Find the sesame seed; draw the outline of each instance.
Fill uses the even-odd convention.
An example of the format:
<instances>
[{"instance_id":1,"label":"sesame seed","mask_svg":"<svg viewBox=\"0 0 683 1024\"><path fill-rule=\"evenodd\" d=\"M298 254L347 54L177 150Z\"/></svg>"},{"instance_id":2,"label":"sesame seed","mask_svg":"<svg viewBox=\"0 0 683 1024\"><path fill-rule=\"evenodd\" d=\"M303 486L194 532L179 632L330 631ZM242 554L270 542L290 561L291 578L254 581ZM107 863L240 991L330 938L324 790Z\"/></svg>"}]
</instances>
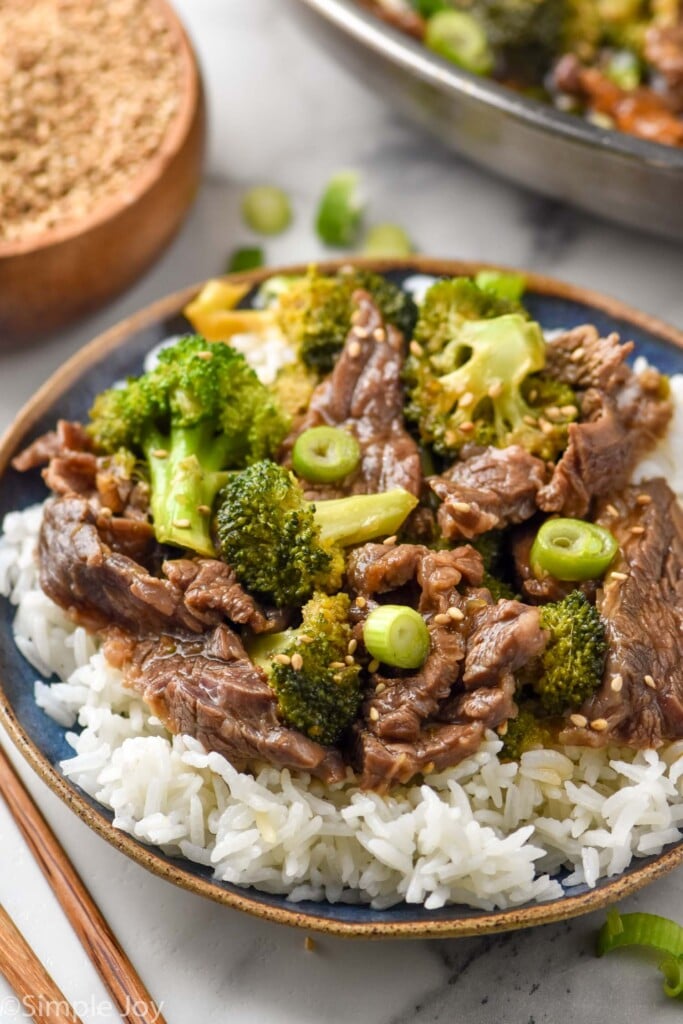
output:
<instances>
[{"instance_id":1,"label":"sesame seed","mask_svg":"<svg viewBox=\"0 0 683 1024\"><path fill-rule=\"evenodd\" d=\"M168 450L161 448L157 448L152 451L152 455L156 458L162 459L168 457Z\"/></svg>"},{"instance_id":2,"label":"sesame seed","mask_svg":"<svg viewBox=\"0 0 683 1024\"><path fill-rule=\"evenodd\" d=\"M579 728L584 728L587 724L587 717L577 713L570 715L570 720L572 724Z\"/></svg>"},{"instance_id":3,"label":"sesame seed","mask_svg":"<svg viewBox=\"0 0 683 1024\"><path fill-rule=\"evenodd\" d=\"M614 505L610 503L610 504L606 505L605 509L608 514L615 517L618 516L618 511Z\"/></svg>"},{"instance_id":4,"label":"sesame seed","mask_svg":"<svg viewBox=\"0 0 683 1024\"><path fill-rule=\"evenodd\" d=\"M470 503L460 501L456 501L448 504L448 508L454 511L464 513L468 513L472 511Z\"/></svg>"},{"instance_id":5,"label":"sesame seed","mask_svg":"<svg viewBox=\"0 0 683 1024\"><path fill-rule=\"evenodd\" d=\"M474 402L474 395L470 392L465 392L459 400L459 405L464 408L471 406Z\"/></svg>"},{"instance_id":6,"label":"sesame seed","mask_svg":"<svg viewBox=\"0 0 683 1024\"><path fill-rule=\"evenodd\" d=\"M363 319L363 315L362 311L357 309L353 313L351 317L351 325L355 326L359 325Z\"/></svg>"},{"instance_id":7,"label":"sesame seed","mask_svg":"<svg viewBox=\"0 0 683 1024\"><path fill-rule=\"evenodd\" d=\"M639 494L636 499L636 504L641 506L645 506L651 503L652 499L650 495L643 493Z\"/></svg>"},{"instance_id":8,"label":"sesame seed","mask_svg":"<svg viewBox=\"0 0 683 1024\"><path fill-rule=\"evenodd\" d=\"M471 433L474 429L474 424L470 421L466 421L461 424L459 428L461 432L466 434Z\"/></svg>"},{"instance_id":9,"label":"sesame seed","mask_svg":"<svg viewBox=\"0 0 683 1024\"><path fill-rule=\"evenodd\" d=\"M387 337L386 332L383 327L377 327L372 333L372 337L379 343L385 342Z\"/></svg>"},{"instance_id":10,"label":"sesame seed","mask_svg":"<svg viewBox=\"0 0 683 1024\"><path fill-rule=\"evenodd\" d=\"M623 581L628 579L628 574L623 572L618 571L614 571L610 574L612 578L618 581Z\"/></svg>"},{"instance_id":11,"label":"sesame seed","mask_svg":"<svg viewBox=\"0 0 683 1024\"><path fill-rule=\"evenodd\" d=\"M357 639L353 638L349 641L347 649L349 654L352 655L354 654L357 648L358 644Z\"/></svg>"},{"instance_id":12,"label":"sesame seed","mask_svg":"<svg viewBox=\"0 0 683 1024\"><path fill-rule=\"evenodd\" d=\"M375 722L379 720L380 714L379 716L379 712L376 707L371 707L369 711L369 716L370 720Z\"/></svg>"},{"instance_id":13,"label":"sesame seed","mask_svg":"<svg viewBox=\"0 0 683 1024\"><path fill-rule=\"evenodd\" d=\"M273 659L275 661L280 664L284 666L290 665L291 661L290 657L285 654L276 654Z\"/></svg>"},{"instance_id":14,"label":"sesame seed","mask_svg":"<svg viewBox=\"0 0 683 1024\"><path fill-rule=\"evenodd\" d=\"M532 426L536 426L538 422L536 418L529 414L524 414L523 420L527 425Z\"/></svg>"},{"instance_id":15,"label":"sesame seed","mask_svg":"<svg viewBox=\"0 0 683 1024\"><path fill-rule=\"evenodd\" d=\"M211 361L214 357L213 353L207 350L196 353L197 358L201 359L205 361Z\"/></svg>"},{"instance_id":16,"label":"sesame seed","mask_svg":"<svg viewBox=\"0 0 683 1024\"><path fill-rule=\"evenodd\" d=\"M355 333L357 338L364 340L370 337L370 332L368 328L364 326L355 326Z\"/></svg>"},{"instance_id":17,"label":"sesame seed","mask_svg":"<svg viewBox=\"0 0 683 1024\"><path fill-rule=\"evenodd\" d=\"M296 671L300 671L303 666L303 659L300 653L294 653L291 657L291 664L292 668Z\"/></svg>"},{"instance_id":18,"label":"sesame seed","mask_svg":"<svg viewBox=\"0 0 683 1024\"><path fill-rule=\"evenodd\" d=\"M617 693L621 691L623 684L623 678L621 674L616 674L612 679L610 683L610 687L613 692Z\"/></svg>"},{"instance_id":19,"label":"sesame seed","mask_svg":"<svg viewBox=\"0 0 683 1024\"><path fill-rule=\"evenodd\" d=\"M431 774L435 771L435 764L432 760L423 767L422 772L425 776Z\"/></svg>"},{"instance_id":20,"label":"sesame seed","mask_svg":"<svg viewBox=\"0 0 683 1024\"><path fill-rule=\"evenodd\" d=\"M347 654L344 659L346 665L353 666L355 662L353 656Z\"/></svg>"},{"instance_id":21,"label":"sesame seed","mask_svg":"<svg viewBox=\"0 0 683 1024\"><path fill-rule=\"evenodd\" d=\"M548 406L545 410L545 416L550 420L555 420L560 419L562 415L561 411L558 407L554 406Z\"/></svg>"},{"instance_id":22,"label":"sesame seed","mask_svg":"<svg viewBox=\"0 0 683 1024\"><path fill-rule=\"evenodd\" d=\"M392 535L385 539L383 544L386 546L394 546L397 541L397 535Z\"/></svg>"},{"instance_id":23,"label":"sesame seed","mask_svg":"<svg viewBox=\"0 0 683 1024\"><path fill-rule=\"evenodd\" d=\"M449 615L444 613L439 613L434 616L434 622L439 625L448 625L452 621Z\"/></svg>"},{"instance_id":24,"label":"sesame seed","mask_svg":"<svg viewBox=\"0 0 683 1024\"><path fill-rule=\"evenodd\" d=\"M548 420L541 418L538 422L541 430L546 436L551 434L554 432L554 428Z\"/></svg>"},{"instance_id":25,"label":"sesame seed","mask_svg":"<svg viewBox=\"0 0 683 1024\"><path fill-rule=\"evenodd\" d=\"M333 677L333 681L337 683L341 683L342 682L342 678L341 674L335 674Z\"/></svg>"},{"instance_id":26,"label":"sesame seed","mask_svg":"<svg viewBox=\"0 0 683 1024\"><path fill-rule=\"evenodd\" d=\"M191 523L190 519L186 518L181 518L174 520L173 525L177 528L181 529L185 529L190 527Z\"/></svg>"},{"instance_id":27,"label":"sesame seed","mask_svg":"<svg viewBox=\"0 0 683 1024\"><path fill-rule=\"evenodd\" d=\"M330 663L330 668L335 670L344 668L345 667L344 662L340 661L334 661Z\"/></svg>"},{"instance_id":28,"label":"sesame seed","mask_svg":"<svg viewBox=\"0 0 683 1024\"><path fill-rule=\"evenodd\" d=\"M362 347L360 343L357 339L353 339L348 346L348 353L350 357L355 358L359 356L362 350Z\"/></svg>"},{"instance_id":29,"label":"sesame seed","mask_svg":"<svg viewBox=\"0 0 683 1024\"><path fill-rule=\"evenodd\" d=\"M634 535L638 536L644 534L645 528L641 526L635 526L631 528L630 532Z\"/></svg>"},{"instance_id":30,"label":"sesame seed","mask_svg":"<svg viewBox=\"0 0 683 1024\"><path fill-rule=\"evenodd\" d=\"M493 399L499 398L502 393L504 388L502 381L496 381L489 386L487 394L490 398Z\"/></svg>"},{"instance_id":31,"label":"sesame seed","mask_svg":"<svg viewBox=\"0 0 683 1024\"><path fill-rule=\"evenodd\" d=\"M381 682L380 681L375 688L375 695L379 695L387 689L387 687L385 683Z\"/></svg>"},{"instance_id":32,"label":"sesame seed","mask_svg":"<svg viewBox=\"0 0 683 1024\"><path fill-rule=\"evenodd\" d=\"M505 721L498 726L496 730L499 736L503 737L507 734L508 730L508 723L509 722Z\"/></svg>"},{"instance_id":33,"label":"sesame seed","mask_svg":"<svg viewBox=\"0 0 683 1024\"><path fill-rule=\"evenodd\" d=\"M379 661L376 659L372 659L368 665L368 671L372 673L376 672L379 668Z\"/></svg>"},{"instance_id":34,"label":"sesame seed","mask_svg":"<svg viewBox=\"0 0 683 1024\"><path fill-rule=\"evenodd\" d=\"M360 608L364 608L367 604L367 600L362 596L358 596L355 600L355 604Z\"/></svg>"},{"instance_id":35,"label":"sesame seed","mask_svg":"<svg viewBox=\"0 0 683 1024\"><path fill-rule=\"evenodd\" d=\"M302 634L298 637L300 642L308 645L314 642L313 638L307 634Z\"/></svg>"},{"instance_id":36,"label":"sesame seed","mask_svg":"<svg viewBox=\"0 0 683 1024\"><path fill-rule=\"evenodd\" d=\"M655 681L651 675L648 674L644 676L643 681L645 685L652 689L656 689L656 685Z\"/></svg>"},{"instance_id":37,"label":"sesame seed","mask_svg":"<svg viewBox=\"0 0 683 1024\"><path fill-rule=\"evenodd\" d=\"M455 621L460 621L464 620L465 616L461 609L454 606L448 608L447 614L450 618Z\"/></svg>"},{"instance_id":38,"label":"sesame seed","mask_svg":"<svg viewBox=\"0 0 683 1024\"><path fill-rule=\"evenodd\" d=\"M577 407L573 404L569 404L561 407L560 411L564 417L572 417L576 415L578 411Z\"/></svg>"},{"instance_id":39,"label":"sesame seed","mask_svg":"<svg viewBox=\"0 0 683 1024\"><path fill-rule=\"evenodd\" d=\"M576 362L580 361L585 355L585 350L581 347L577 347L579 348L575 349L571 356L571 361Z\"/></svg>"},{"instance_id":40,"label":"sesame seed","mask_svg":"<svg viewBox=\"0 0 683 1024\"><path fill-rule=\"evenodd\" d=\"M418 342L413 340L410 344L409 348L411 353L417 357L423 356L423 350L422 346Z\"/></svg>"},{"instance_id":41,"label":"sesame seed","mask_svg":"<svg viewBox=\"0 0 683 1024\"><path fill-rule=\"evenodd\" d=\"M309 936L307 936L304 941L304 946L307 952L312 952L315 948L315 943L313 939Z\"/></svg>"},{"instance_id":42,"label":"sesame seed","mask_svg":"<svg viewBox=\"0 0 683 1024\"><path fill-rule=\"evenodd\" d=\"M203 504L197 506L197 512L205 515L210 514L211 510L210 506Z\"/></svg>"},{"instance_id":43,"label":"sesame seed","mask_svg":"<svg viewBox=\"0 0 683 1024\"><path fill-rule=\"evenodd\" d=\"M608 723L606 719L602 718L597 718L590 722L590 727L595 731L600 732L605 731L608 727Z\"/></svg>"}]
</instances>

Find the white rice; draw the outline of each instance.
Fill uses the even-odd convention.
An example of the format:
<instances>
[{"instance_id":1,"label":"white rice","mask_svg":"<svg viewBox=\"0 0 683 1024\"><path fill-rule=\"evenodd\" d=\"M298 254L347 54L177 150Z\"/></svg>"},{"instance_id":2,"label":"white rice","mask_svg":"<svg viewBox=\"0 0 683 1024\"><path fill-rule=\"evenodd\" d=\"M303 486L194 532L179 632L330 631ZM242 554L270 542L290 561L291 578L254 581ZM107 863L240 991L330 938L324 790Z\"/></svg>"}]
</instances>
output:
<instances>
[{"instance_id":1,"label":"white rice","mask_svg":"<svg viewBox=\"0 0 683 1024\"><path fill-rule=\"evenodd\" d=\"M492 731L476 753L452 769L384 797L359 790L352 777L335 786L268 766L254 776L236 771L226 759L186 736L170 736L137 696L123 687L121 673L107 663L94 640L46 597L38 587L33 554L43 506L7 515L0 544L0 591L16 605L15 640L22 653L44 678L54 673L60 682L35 681L35 701L63 726L81 728L66 735L76 755L61 764L65 775L114 812L114 825L143 841L212 868L217 879L287 895L293 902L307 899L369 903L379 909L403 900L435 909L454 902L489 910L556 898L565 892L555 876L563 867L570 872L564 884L594 886L599 878L622 873L634 857L649 857L680 838L683 819L683 740L656 751L571 748L527 752L518 764L498 760L502 742ZM683 375L671 379L677 417L668 437L639 469L640 476L664 475L681 496L683 492L683 458L674 451L683 423Z\"/></svg>"}]
</instances>

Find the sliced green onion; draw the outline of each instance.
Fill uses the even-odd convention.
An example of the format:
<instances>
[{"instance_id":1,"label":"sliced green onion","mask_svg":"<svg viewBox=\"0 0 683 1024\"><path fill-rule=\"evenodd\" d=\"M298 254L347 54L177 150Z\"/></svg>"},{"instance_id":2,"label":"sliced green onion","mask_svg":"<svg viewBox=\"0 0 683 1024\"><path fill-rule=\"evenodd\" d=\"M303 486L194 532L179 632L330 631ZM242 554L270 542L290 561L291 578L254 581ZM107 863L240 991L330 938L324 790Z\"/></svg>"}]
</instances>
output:
<instances>
[{"instance_id":1,"label":"sliced green onion","mask_svg":"<svg viewBox=\"0 0 683 1024\"><path fill-rule=\"evenodd\" d=\"M383 605L373 610L366 619L363 628L363 638L365 646L372 657L385 664L404 669L417 669L423 664L429 652L430 640L428 629L421 615L415 610L407 606L395 605Z\"/></svg>"},{"instance_id":2,"label":"sliced green onion","mask_svg":"<svg viewBox=\"0 0 683 1024\"><path fill-rule=\"evenodd\" d=\"M290 201L286 194L280 189L273 186L263 185L251 188L245 194L242 201L242 214L245 221L252 230L260 234L269 235L279 234L289 226L292 216Z\"/></svg>"},{"instance_id":3,"label":"sliced green onion","mask_svg":"<svg viewBox=\"0 0 683 1024\"><path fill-rule=\"evenodd\" d=\"M337 247L349 247L356 242L362 220L363 206L359 194L359 174L354 171L345 171L337 174L327 184L318 206L316 217L316 231L322 242L327 245Z\"/></svg>"},{"instance_id":4,"label":"sliced green onion","mask_svg":"<svg viewBox=\"0 0 683 1024\"><path fill-rule=\"evenodd\" d=\"M361 455L360 447L355 437L344 429L327 426L321 426L307 429L297 438L292 451L292 463L296 474L311 482L320 483L334 482L341 480L356 469L360 461Z\"/></svg>"},{"instance_id":5,"label":"sliced green onion","mask_svg":"<svg viewBox=\"0 0 683 1024\"><path fill-rule=\"evenodd\" d=\"M424 41L427 47L463 69L478 75L487 75L493 70L494 58L484 30L478 21L471 15L463 11L442 10L428 18Z\"/></svg>"},{"instance_id":6,"label":"sliced green onion","mask_svg":"<svg viewBox=\"0 0 683 1024\"><path fill-rule=\"evenodd\" d=\"M614 559L618 549L617 541L609 531L597 525L570 518L548 519L538 531L530 552L530 565L535 576L540 579L549 575L561 581L582 581L601 577Z\"/></svg>"},{"instance_id":7,"label":"sliced green onion","mask_svg":"<svg viewBox=\"0 0 683 1024\"><path fill-rule=\"evenodd\" d=\"M259 268L264 265L264 251L259 247L242 247L233 251L226 266L226 273L235 273Z\"/></svg>"},{"instance_id":8,"label":"sliced green onion","mask_svg":"<svg viewBox=\"0 0 683 1024\"><path fill-rule=\"evenodd\" d=\"M634 913L621 915L613 908L608 913L607 919L598 936L597 945L597 955L601 956L617 948L637 946L654 950L667 955L659 965L664 977L664 991L667 996L677 997L683 993L683 928L678 923L667 918L647 913Z\"/></svg>"},{"instance_id":9,"label":"sliced green onion","mask_svg":"<svg viewBox=\"0 0 683 1024\"><path fill-rule=\"evenodd\" d=\"M480 289L493 294L499 298L512 301L519 301L525 292L526 286L526 280L524 276L517 273L492 270L483 270L475 275L475 283Z\"/></svg>"},{"instance_id":10,"label":"sliced green onion","mask_svg":"<svg viewBox=\"0 0 683 1024\"><path fill-rule=\"evenodd\" d=\"M382 223L374 226L368 231L362 251L363 255L376 258L383 258L402 257L410 255L413 250L409 237L403 228L398 225L387 223Z\"/></svg>"}]
</instances>

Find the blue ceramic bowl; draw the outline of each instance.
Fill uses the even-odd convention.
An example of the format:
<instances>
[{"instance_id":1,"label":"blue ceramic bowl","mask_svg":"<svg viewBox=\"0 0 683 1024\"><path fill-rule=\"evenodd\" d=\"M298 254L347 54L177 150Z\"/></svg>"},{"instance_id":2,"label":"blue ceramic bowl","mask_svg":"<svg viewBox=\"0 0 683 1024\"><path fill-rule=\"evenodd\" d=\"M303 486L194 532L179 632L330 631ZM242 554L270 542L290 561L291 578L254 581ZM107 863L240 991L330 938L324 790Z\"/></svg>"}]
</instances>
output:
<instances>
[{"instance_id":1,"label":"blue ceramic bowl","mask_svg":"<svg viewBox=\"0 0 683 1024\"><path fill-rule=\"evenodd\" d=\"M404 903L387 910L327 903L291 903L286 899L214 880L209 870L182 858L171 858L112 827L112 815L60 773L59 762L73 753L65 740L65 730L38 708L32 699L36 670L25 661L13 643L11 625L14 609L0 598L0 721L42 779L78 814L105 839L150 870L187 889L270 920L349 936L424 937L479 934L548 922L590 911L620 898L672 868L683 859L683 840L660 855L636 861L621 877L601 880L595 888L567 887L564 898L497 912L484 912L456 905L433 911ZM95 395L115 380L141 371L145 354L163 338L188 330L180 311L199 289L194 287L166 298L96 339L55 374L24 409L0 444L0 516L44 499L47 493L38 473L19 474L8 465L13 455L38 435L51 428L58 418L83 419ZM570 327L590 321L603 333L615 330L636 342L636 355L643 355L668 373L683 372L683 333L607 298L530 274L526 302L534 317L547 328ZM388 261L368 263L400 282L412 273L443 274L475 273L481 266L417 258L402 263ZM235 278L256 285L273 271L261 271ZM282 269L283 273L301 272L302 267Z\"/></svg>"}]
</instances>

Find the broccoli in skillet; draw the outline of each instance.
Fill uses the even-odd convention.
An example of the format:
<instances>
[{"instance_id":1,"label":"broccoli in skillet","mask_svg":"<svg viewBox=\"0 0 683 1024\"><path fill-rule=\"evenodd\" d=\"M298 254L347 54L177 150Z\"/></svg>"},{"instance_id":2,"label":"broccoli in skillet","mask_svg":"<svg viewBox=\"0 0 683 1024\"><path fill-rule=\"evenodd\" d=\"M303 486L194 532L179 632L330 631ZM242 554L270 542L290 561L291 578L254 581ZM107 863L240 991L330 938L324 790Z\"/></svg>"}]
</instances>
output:
<instances>
[{"instance_id":1,"label":"broccoli in skillet","mask_svg":"<svg viewBox=\"0 0 683 1024\"><path fill-rule=\"evenodd\" d=\"M604 627L597 611L589 602L581 591L576 590L559 602L547 604L540 609L540 625L551 633L548 645L536 664L530 666L534 677L531 683L545 712L549 714L559 714L579 707L600 685L604 670L606 647Z\"/></svg>"},{"instance_id":2,"label":"broccoli in skillet","mask_svg":"<svg viewBox=\"0 0 683 1024\"><path fill-rule=\"evenodd\" d=\"M210 532L211 514L216 496L227 480L227 471L238 469L272 454L289 428L269 390L261 384L242 356L225 344L208 344L201 336L188 336L161 352L157 367L141 376L129 379L124 387L107 390L97 397L90 412L89 430L98 451L109 454L124 448L142 460L151 485L151 511L156 537L160 542L178 545L210 557L215 551Z\"/></svg>"},{"instance_id":3,"label":"broccoli in skillet","mask_svg":"<svg viewBox=\"0 0 683 1024\"><path fill-rule=\"evenodd\" d=\"M348 618L350 598L342 593L331 596L316 592L302 610L302 622L300 628L255 638L249 646L249 656L267 672L270 685L277 695L280 713L286 722L321 743L334 743L355 718L360 700L360 665L345 663L352 635Z\"/></svg>"},{"instance_id":4,"label":"broccoli in skillet","mask_svg":"<svg viewBox=\"0 0 683 1024\"><path fill-rule=\"evenodd\" d=\"M422 440L443 456L456 456L466 442L502 447L516 443L542 458L555 459L567 443L567 423L577 415L573 392L565 385L544 377L545 342L539 325L531 321L517 301L504 298L464 277L436 282L424 298L414 336L415 341L404 370L408 394L406 416L416 422Z\"/></svg>"},{"instance_id":5,"label":"broccoli in skillet","mask_svg":"<svg viewBox=\"0 0 683 1024\"><path fill-rule=\"evenodd\" d=\"M311 503L306 500L293 475L277 464L264 460L231 477L220 497L217 514L217 536L221 554L247 588L279 606L303 603L315 589L339 590L344 567L344 547L395 533L418 502L414 496L400 489L377 494L359 495Z\"/></svg>"},{"instance_id":6,"label":"broccoli in skillet","mask_svg":"<svg viewBox=\"0 0 683 1024\"><path fill-rule=\"evenodd\" d=\"M550 745L557 740L557 730L552 730L549 719L539 716L540 709L534 703L525 703L520 706L517 717L506 722L507 728L504 735L501 757L507 760L519 760L522 754L530 750L543 748Z\"/></svg>"}]
</instances>

